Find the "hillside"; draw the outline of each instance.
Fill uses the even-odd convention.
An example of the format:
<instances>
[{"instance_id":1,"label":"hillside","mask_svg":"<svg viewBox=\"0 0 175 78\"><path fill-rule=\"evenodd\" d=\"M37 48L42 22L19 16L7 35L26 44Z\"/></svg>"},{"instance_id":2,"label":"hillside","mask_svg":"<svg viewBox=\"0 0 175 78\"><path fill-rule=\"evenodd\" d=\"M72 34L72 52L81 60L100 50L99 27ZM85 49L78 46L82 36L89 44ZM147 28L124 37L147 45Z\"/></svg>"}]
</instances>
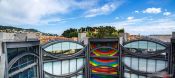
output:
<instances>
[{"instance_id":1,"label":"hillside","mask_svg":"<svg viewBox=\"0 0 175 78\"><path fill-rule=\"evenodd\" d=\"M54 34L41 32L36 29L27 29L21 28L10 26L4 26L0 25L0 32L14 33L19 32L28 32L41 33L42 35L51 36L57 36L57 34Z\"/></svg>"}]
</instances>

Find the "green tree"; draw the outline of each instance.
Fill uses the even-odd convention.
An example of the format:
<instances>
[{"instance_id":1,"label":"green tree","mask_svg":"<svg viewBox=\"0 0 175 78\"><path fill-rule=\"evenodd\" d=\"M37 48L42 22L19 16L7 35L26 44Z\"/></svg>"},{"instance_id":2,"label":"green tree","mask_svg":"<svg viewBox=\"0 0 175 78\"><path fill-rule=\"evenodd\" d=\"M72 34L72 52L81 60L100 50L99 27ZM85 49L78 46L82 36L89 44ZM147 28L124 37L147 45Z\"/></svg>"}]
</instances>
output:
<instances>
[{"instance_id":1,"label":"green tree","mask_svg":"<svg viewBox=\"0 0 175 78\"><path fill-rule=\"evenodd\" d=\"M66 30L65 30L62 35L63 36L69 38L74 37L78 37L78 33L77 29L71 28Z\"/></svg>"},{"instance_id":2,"label":"green tree","mask_svg":"<svg viewBox=\"0 0 175 78\"><path fill-rule=\"evenodd\" d=\"M116 30L116 28L112 26L106 26L92 27L88 26L86 27L81 27L80 29L76 29L72 28L68 29L63 32L62 36L70 38L73 37L78 37L78 33L86 32L87 36L93 38L115 38L120 37L118 36L122 33L124 33L124 29L120 29Z\"/></svg>"}]
</instances>

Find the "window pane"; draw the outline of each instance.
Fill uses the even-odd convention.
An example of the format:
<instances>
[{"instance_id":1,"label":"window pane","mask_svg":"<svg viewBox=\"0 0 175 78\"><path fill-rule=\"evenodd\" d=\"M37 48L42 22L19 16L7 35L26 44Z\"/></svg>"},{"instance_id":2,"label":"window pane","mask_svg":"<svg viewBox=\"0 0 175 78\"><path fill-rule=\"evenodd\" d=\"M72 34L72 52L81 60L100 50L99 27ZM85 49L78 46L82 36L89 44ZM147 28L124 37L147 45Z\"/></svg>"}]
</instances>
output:
<instances>
[{"instance_id":1,"label":"window pane","mask_svg":"<svg viewBox=\"0 0 175 78\"><path fill-rule=\"evenodd\" d=\"M132 45L131 46L130 48L138 48L139 47L138 42L139 41L130 43L128 43Z\"/></svg>"},{"instance_id":2,"label":"window pane","mask_svg":"<svg viewBox=\"0 0 175 78\"><path fill-rule=\"evenodd\" d=\"M132 58L132 67L130 67L136 70L138 70L138 58Z\"/></svg>"},{"instance_id":3,"label":"window pane","mask_svg":"<svg viewBox=\"0 0 175 78\"><path fill-rule=\"evenodd\" d=\"M131 66L130 62L131 64L131 57L124 57L124 63L128 66L130 67Z\"/></svg>"},{"instance_id":4,"label":"window pane","mask_svg":"<svg viewBox=\"0 0 175 78\"><path fill-rule=\"evenodd\" d=\"M139 78L147 78L144 76L139 76Z\"/></svg>"},{"instance_id":5,"label":"window pane","mask_svg":"<svg viewBox=\"0 0 175 78\"><path fill-rule=\"evenodd\" d=\"M63 61L62 62L62 74L69 73L69 61L67 60Z\"/></svg>"},{"instance_id":6,"label":"window pane","mask_svg":"<svg viewBox=\"0 0 175 78\"><path fill-rule=\"evenodd\" d=\"M67 74L72 73L77 71L77 69L80 69L83 65L84 61L83 63L83 58L79 58L79 59L63 60L62 59L62 63L61 61L56 61L52 62L44 63L44 71L45 71L52 74L52 70L53 72L53 74L56 75ZM53 62L53 66L52 64ZM52 69L53 67L53 70Z\"/></svg>"},{"instance_id":7,"label":"window pane","mask_svg":"<svg viewBox=\"0 0 175 78\"><path fill-rule=\"evenodd\" d=\"M130 78L130 73L124 73L124 77L126 78Z\"/></svg>"},{"instance_id":8,"label":"window pane","mask_svg":"<svg viewBox=\"0 0 175 78\"><path fill-rule=\"evenodd\" d=\"M46 48L45 49L46 51L54 53L59 53L68 54L72 54L79 51L84 48L82 45L76 43L70 42L60 42L62 43L57 43L49 46Z\"/></svg>"},{"instance_id":9,"label":"window pane","mask_svg":"<svg viewBox=\"0 0 175 78\"><path fill-rule=\"evenodd\" d=\"M56 75L60 75L61 73L61 62L53 62L53 74Z\"/></svg>"},{"instance_id":10,"label":"window pane","mask_svg":"<svg viewBox=\"0 0 175 78\"><path fill-rule=\"evenodd\" d=\"M139 71L146 71L146 59L139 59Z\"/></svg>"},{"instance_id":11,"label":"window pane","mask_svg":"<svg viewBox=\"0 0 175 78\"><path fill-rule=\"evenodd\" d=\"M75 68L77 68L77 64L76 59L72 59L74 60L70 60L70 72L74 72L78 69Z\"/></svg>"},{"instance_id":12,"label":"window pane","mask_svg":"<svg viewBox=\"0 0 175 78\"><path fill-rule=\"evenodd\" d=\"M44 70L49 73L52 73L52 69L51 65L52 67L52 62L48 63L44 63Z\"/></svg>"},{"instance_id":13,"label":"window pane","mask_svg":"<svg viewBox=\"0 0 175 78\"><path fill-rule=\"evenodd\" d=\"M61 53L62 52L61 49L61 43L59 43L52 45L53 47L53 53Z\"/></svg>"},{"instance_id":14,"label":"window pane","mask_svg":"<svg viewBox=\"0 0 175 78\"><path fill-rule=\"evenodd\" d=\"M155 72L155 60L150 60L149 58L148 63L148 68L147 72Z\"/></svg>"},{"instance_id":15,"label":"window pane","mask_svg":"<svg viewBox=\"0 0 175 78\"><path fill-rule=\"evenodd\" d=\"M166 48L164 46L157 44L157 50L164 50Z\"/></svg>"},{"instance_id":16,"label":"window pane","mask_svg":"<svg viewBox=\"0 0 175 78\"><path fill-rule=\"evenodd\" d=\"M156 51L156 43L150 42L148 42L148 51Z\"/></svg>"},{"instance_id":17,"label":"window pane","mask_svg":"<svg viewBox=\"0 0 175 78\"><path fill-rule=\"evenodd\" d=\"M165 68L165 61L157 60L156 72L157 71L159 71Z\"/></svg>"},{"instance_id":18,"label":"window pane","mask_svg":"<svg viewBox=\"0 0 175 78\"><path fill-rule=\"evenodd\" d=\"M139 41L139 47L140 49L147 50L147 41Z\"/></svg>"},{"instance_id":19,"label":"window pane","mask_svg":"<svg viewBox=\"0 0 175 78\"><path fill-rule=\"evenodd\" d=\"M131 74L131 78L138 78L138 75L134 74Z\"/></svg>"}]
</instances>

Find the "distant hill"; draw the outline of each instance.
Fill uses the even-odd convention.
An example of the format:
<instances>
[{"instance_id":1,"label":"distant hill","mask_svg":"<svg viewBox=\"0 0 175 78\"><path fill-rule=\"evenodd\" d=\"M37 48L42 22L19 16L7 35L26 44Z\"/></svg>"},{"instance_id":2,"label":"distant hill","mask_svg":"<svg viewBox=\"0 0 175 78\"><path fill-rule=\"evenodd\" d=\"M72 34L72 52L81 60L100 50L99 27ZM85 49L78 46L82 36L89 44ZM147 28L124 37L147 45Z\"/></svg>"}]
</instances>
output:
<instances>
[{"instance_id":1,"label":"distant hill","mask_svg":"<svg viewBox=\"0 0 175 78\"><path fill-rule=\"evenodd\" d=\"M36 29L27 29L21 28L10 26L4 26L0 25L0 32L14 33L17 32L28 32L41 33L42 35L51 36L59 36L56 34L54 34L41 32Z\"/></svg>"}]
</instances>

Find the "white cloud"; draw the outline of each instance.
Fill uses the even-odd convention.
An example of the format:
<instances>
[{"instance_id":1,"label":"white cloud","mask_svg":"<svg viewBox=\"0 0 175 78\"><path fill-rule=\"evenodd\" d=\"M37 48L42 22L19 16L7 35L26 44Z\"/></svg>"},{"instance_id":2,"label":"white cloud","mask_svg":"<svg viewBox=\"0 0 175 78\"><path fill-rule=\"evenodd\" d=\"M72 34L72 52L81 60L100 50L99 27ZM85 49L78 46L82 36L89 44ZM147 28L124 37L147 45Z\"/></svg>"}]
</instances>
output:
<instances>
[{"instance_id":1,"label":"white cloud","mask_svg":"<svg viewBox=\"0 0 175 78\"><path fill-rule=\"evenodd\" d=\"M96 8L91 9L89 10L85 13L85 17L94 17L98 15L105 15L110 13L119 7L123 2L124 1L115 1L108 3L103 5L103 6Z\"/></svg>"},{"instance_id":2,"label":"white cloud","mask_svg":"<svg viewBox=\"0 0 175 78\"><path fill-rule=\"evenodd\" d=\"M135 18L131 16L126 18L128 19L126 20L133 20Z\"/></svg>"},{"instance_id":3,"label":"white cloud","mask_svg":"<svg viewBox=\"0 0 175 78\"><path fill-rule=\"evenodd\" d=\"M164 12L163 15L167 16L171 15L171 12Z\"/></svg>"},{"instance_id":4,"label":"white cloud","mask_svg":"<svg viewBox=\"0 0 175 78\"><path fill-rule=\"evenodd\" d=\"M157 14L161 12L161 8L148 8L144 10L143 13L148 13L153 14Z\"/></svg>"},{"instance_id":5,"label":"white cloud","mask_svg":"<svg viewBox=\"0 0 175 78\"><path fill-rule=\"evenodd\" d=\"M134 13L139 13L139 11L137 10L135 10Z\"/></svg>"},{"instance_id":6,"label":"white cloud","mask_svg":"<svg viewBox=\"0 0 175 78\"><path fill-rule=\"evenodd\" d=\"M50 14L59 13L64 13L68 11L68 6L61 4L61 2L57 2L56 0L41 0L43 1L35 0L30 0L26 1L22 0L1 0L0 7L0 16L1 20L4 19L4 21L8 21L8 22L12 21L17 23L18 22L25 23L29 23L33 24L34 23L38 23L40 20L42 16Z\"/></svg>"},{"instance_id":7,"label":"white cloud","mask_svg":"<svg viewBox=\"0 0 175 78\"><path fill-rule=\"evenodd\" d=\"M152 34L171 34L174 30L175 32L175 16L171 17L173 18L167 18L165 17L157 19L151 20L149 19L151 18L148 18L144 17L146 18L136 19L130 20L118 21L110 23L104 23L95 25L95 26L100 25L98 26L103 25L109 25L114 26L119 29L122 28L123 28L127 31L126 32L133 34L149 35Z\"/></svg>"},{"instance_id":8,"label":"white cloud","mask_svg":"<svg viewBox=\"0 0 175 78\"><path fill-rule=\"evenodd\" d=\"M116 20L121 19L119 17L115 17Z\"/></svg>"},{"instance_id":9,"label":"white cloud","mask_svg":"<svg viewBox=\"0 0 175 78\"><path fill-rule=\"evenodd\" d=\"M28 1L22 0L0 0L0 24L39 24L46 20L41 19L44 17L50 16L56 14L64 14L68 13L72 10L77 9L88 9L94 6L95 6L98 1L99 0L86 0L78 2L79 1L73 0L26 0ZM62 18L57 17L60 19Z\"/></svg>"}]
</instances>

